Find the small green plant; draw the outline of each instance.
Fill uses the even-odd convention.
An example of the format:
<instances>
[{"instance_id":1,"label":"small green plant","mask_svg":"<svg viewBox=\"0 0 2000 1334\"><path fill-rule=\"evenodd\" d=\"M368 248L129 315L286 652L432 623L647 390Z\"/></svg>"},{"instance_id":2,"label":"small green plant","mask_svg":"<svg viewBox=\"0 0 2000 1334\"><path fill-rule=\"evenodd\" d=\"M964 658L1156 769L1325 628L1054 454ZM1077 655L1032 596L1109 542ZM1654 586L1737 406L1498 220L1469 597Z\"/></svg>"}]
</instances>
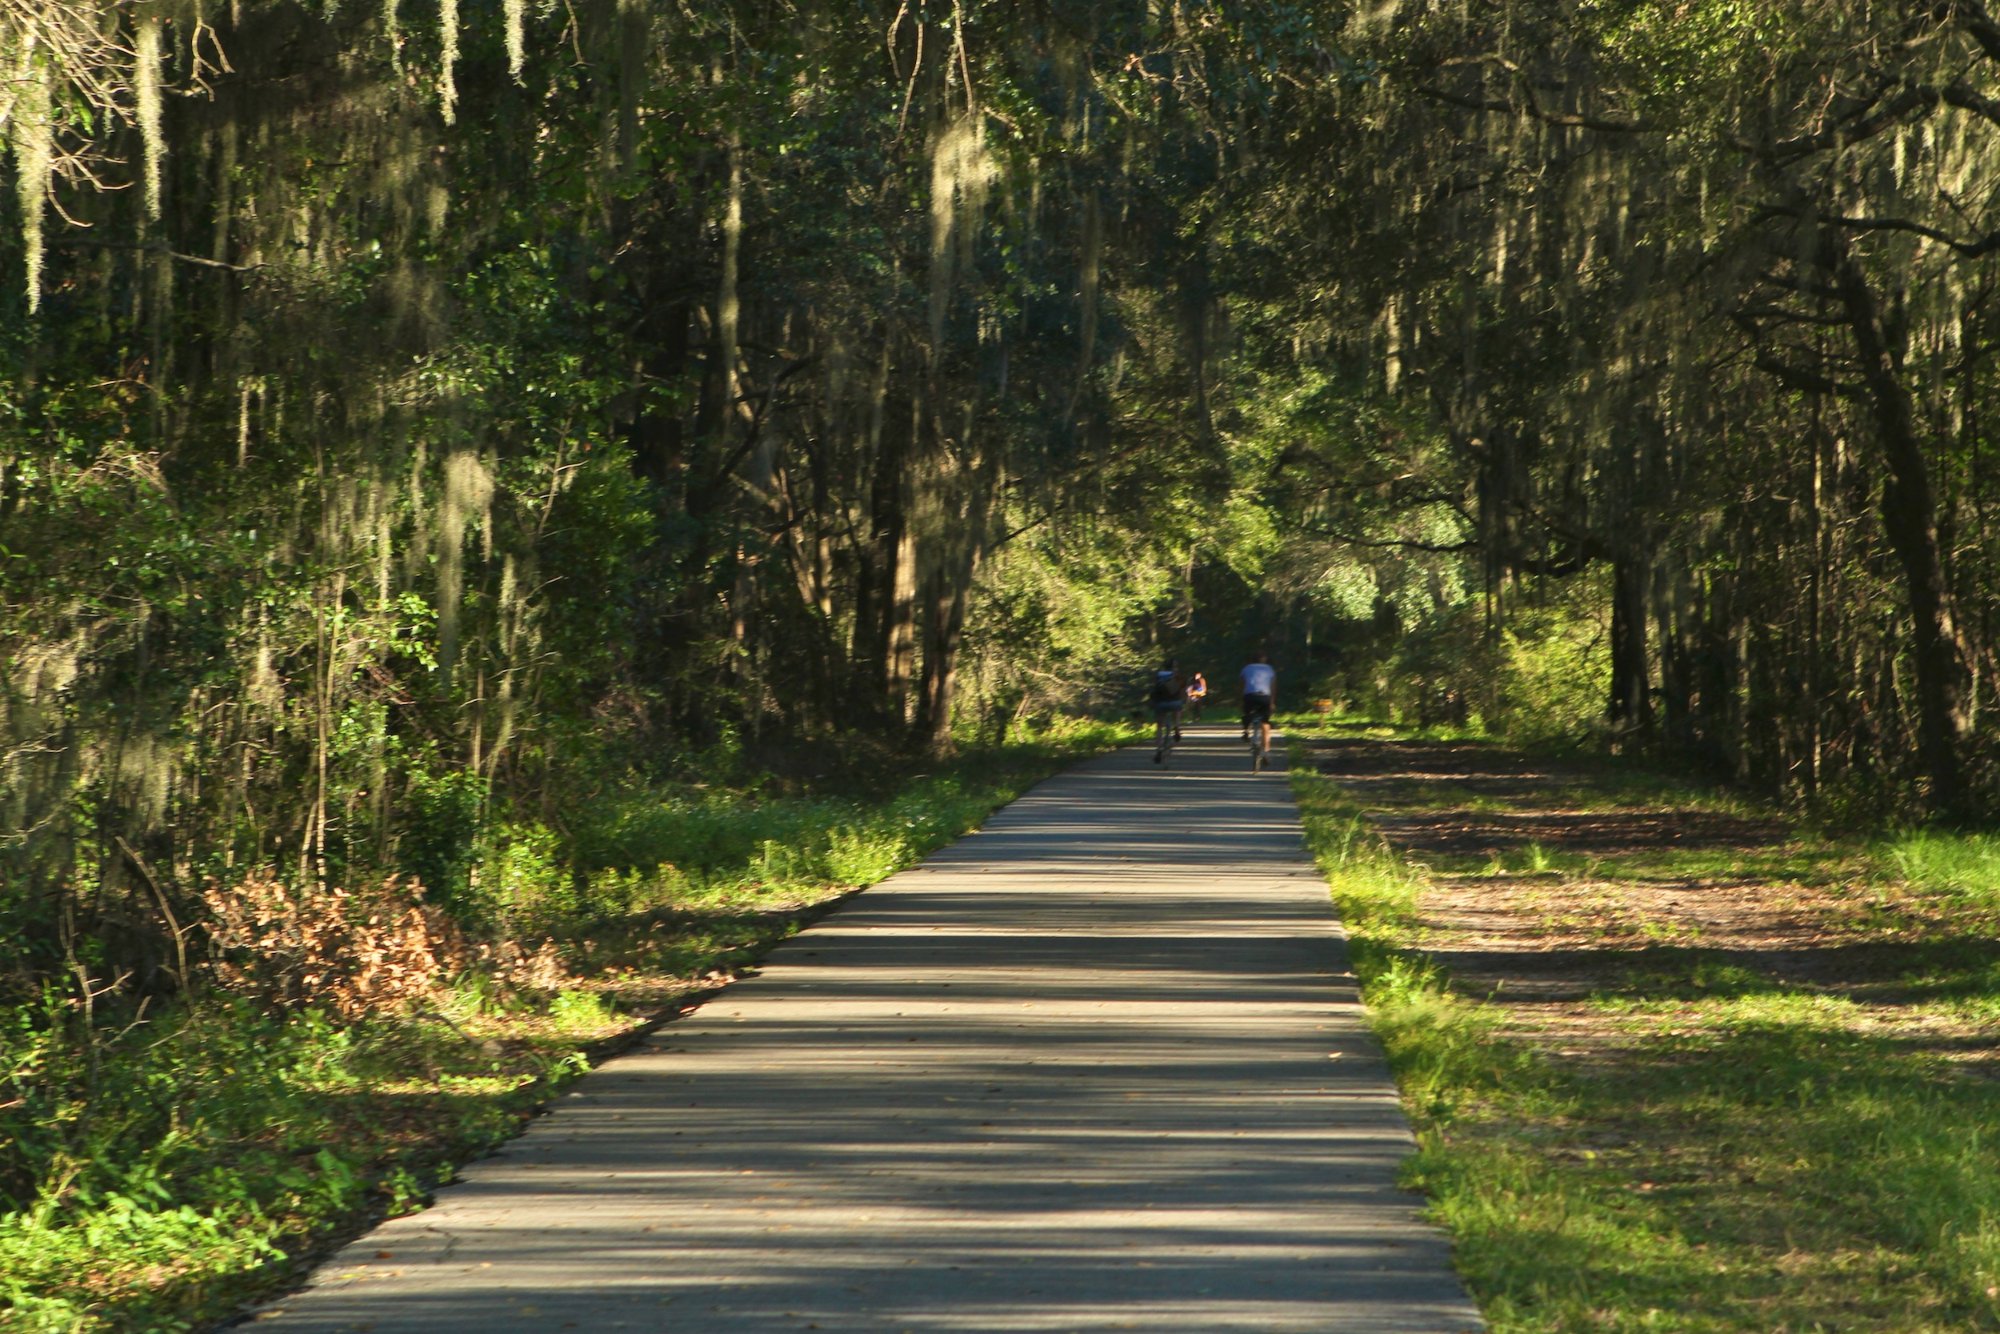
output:
<instances>
[{"instance_id":1,"label":"small green plant","mask_svg":"<svg viewBox=\"0 0 2000 1334\"><path fill-rule=\"evenodd\" d=\"M555 831L537 822L505 823L493 832L490 850L477 868L482 897L509 932L518 935L544 934L576 916L580 905L575 876L565 862L563 840Z\"/></svg>"},{"instance_id":2,"label":"small green plant","mask_svg":"<svg viewBox=\"0 0 2000 1334\"><path fill-rule=\"evenodd\" d=\"M561 1030L595 1030L614 1020L614 1014L602 997L594 992L567 990L559 993L550 1000L548 1008L549 1017Z\"/></svg>"},{"instance_id":3,"label":"small green plant","mask_svg":"<svg viewBox=\"0 0 2000 1334\"><path fill-rule=\"evenodd\" d=\"M826 868L831 878L838 882L864 886L879 881L909 862L910 850L909 843L900 831L886 831L857 827L830 830L826 855Z\"/></svg>"},{"instance_id":4,"label":"small green plant","mask_svg":"<svg viewBox=\"0 0 2000 1334\"><path fill-rule=\"evenodd\" d=\"M386 1211L391 1217L417 1212L430 1201L430 1192L421 1179L407 1167L399 1166L390 1170L383 1178L379 1187L386 1200Z\"/></svg>"}]
</instances>

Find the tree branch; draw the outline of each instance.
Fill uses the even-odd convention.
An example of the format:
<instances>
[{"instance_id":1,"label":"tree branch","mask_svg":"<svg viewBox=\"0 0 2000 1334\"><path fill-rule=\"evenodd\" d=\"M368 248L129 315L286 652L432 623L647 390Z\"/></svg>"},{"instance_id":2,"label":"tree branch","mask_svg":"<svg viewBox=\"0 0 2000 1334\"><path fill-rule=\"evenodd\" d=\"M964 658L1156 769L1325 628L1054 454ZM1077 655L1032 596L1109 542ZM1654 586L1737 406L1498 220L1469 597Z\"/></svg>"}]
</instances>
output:
<instances>
[{"instance_id":1,"label":"tree branch","mask_svg":"<svg viewBox=\"0 0 2000 1334\"><path fill-rule=\"evenodd\" d=\"M1916 84L1884 104L1879 94L1864 101L1849 115L1815 134L1799 136L1766 147L1739 140L1738 148L1774 163L1790 162L1830 147L1844 146L1870 138L1915 110L1927 111L1934 107L1940 96L1936 89Z\"/></svg>"},{"instance_id":2,"label":"tree branch","mask_svg":"<svg viewBox=\"0 0 2000 1334\"><path fill-rule=\"evenodd\" d=\"M1822 219L1825 223L1850 230L1868 232L1889 231L1913 234L1945 245L1965 258L1979 258L2000 248L2000 230L1974 240L1963 240L1923 223L1897 218L1827 216Z\"/></svg>"},{"instance_id":3,"label":"tree branch","mask_svg":"<svg viewBox=\"0 0 2000 1334\"><path fill-rule=\"evenodd\" d=\"M89 248L143 252L161 254L175 261L195 266L240 273L255 272L267 266L261 263L250 265L239 265L175 251L161 242L123 242L60 235L49 238L47 244L52 247L71 248Z\"/></svg>"},{"instance_id":4,"label":"tree branch","mask_svg":"<svg viewBox=\"0 0 2000 1334\"><path fill-rule=\"evenodd\" d=\"M1963 81L1956 81L1944 89L1941 95L1946 102L1961 109L1970 111L1996 124L2000 124L2000 102L1985 95Z\"/></svg>"},{"instance_id":5,"label":"tree branch","mask_svg":"<svg viewBox=\"0 0 2000 1334\"><path fill-rule=\"evenodd\" d=\"M1439 554L1454 554L1478 549L1478 540L1474 538L1451 544L1433 544L1414 539L1369 539L1334 529L1313 526L1300 529L1315 536L1324 537L1350 545L1370 549L1387 549L1408 550Z\"/></svg>"},{"instance_id":6,"label":"tree branch","mask_svg":"<svg viewBox=\"0 0 2000 1334\"><path fill-rule=\"evenodd\" d=\"M1524 104L1454 93L1434 85L1419 85L1415 91L1420 95L1473 111L1512 115L1523 115L1550 125L1614 133L1652 133L1658 128L1646 121L1618 121L1585 114L1548 111L1541 106L1523 79Z\"/></svg>"},{"instance_id":7,"label":"tree branch","mask_svg":"<svg viewBox=\"0 0 2000 1334\"><path fill-rule=\"evenodd\" d=\"M1970 36L1990 59L2000 62L2000 21L1996 21L1982 0L1941 0L1933 6L1932 13L1940 21L1953 24Z\"/></svg>"},{"instance_id":8,"label":"tree branch","mask_svg":"<svg viewBox=\"0 0 2000 1334\"><path fill-rule=\"evenodd\" d=\"M1753 362L1755 368L1771 376L1785 386L1802 392L1854 399L1862 397L1860 389L1843 385L1832 378L1782 361L1773 354L1765 352L1757 355Z\"/></svg>"}]
</instances>

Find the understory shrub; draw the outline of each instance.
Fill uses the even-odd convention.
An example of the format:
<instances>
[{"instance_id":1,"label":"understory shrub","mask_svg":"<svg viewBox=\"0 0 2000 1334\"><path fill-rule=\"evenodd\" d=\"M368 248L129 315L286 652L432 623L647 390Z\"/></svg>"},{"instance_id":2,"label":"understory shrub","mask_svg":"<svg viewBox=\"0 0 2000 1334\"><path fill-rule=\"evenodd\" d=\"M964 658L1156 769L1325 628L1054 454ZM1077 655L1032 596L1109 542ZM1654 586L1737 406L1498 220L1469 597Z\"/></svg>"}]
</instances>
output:
<instances>
[{"instance_id":1,"label":"understory shrub","mask_svg":"<svg viewBox=\"0 0 2000 1334\"><path fill-rule=\"evenodd\" d=\"M288 887L265 869L230 887L211 884L202 895L210 911L209 933L212 975L226 989L275 1006L322 1005L346 1020L388 1009L438 990L448 976L466 968L475 957L462 932L447 914L422 902L422 886L392 877L358 890L310 885Z\"/></svg>"},{"instance_id":2,"label":"understory shrub","mask_svg":"<svg viewBox=\"0 0 2000 1334\"><path fill-rule=\"evenodd\" d=\"M1603 727L1611 656L1608 636L1596 621L1556 611L1523 616L1505 633L1501 675L1495 684L1488 717L1511 738L1527 744L1575 746Z\"/></svg>"},{"instance_id":3,"label":"understory shrub","mask_svg":"<svg viewBox=\"0 0 2000 1334\"><path fill-rule=\"evenodd\" d=\"M289 887L264 869L228 888L212 883L203 894L210 913L208 975L226 991L279 1008L321 1007L343 1021L398 1012L414 1001L435 999L453 980L475 970L503 986L547 992L569 980L554 942L545 937L532 949L513 936L474 943L450 915L424 902L423 886L392 877L357 890L310 885Z\"/></svg>"},{"instance_id":4,"label":"understory shrub","mask_svg":"<svg viewBox=\"0 0 2000 1334\"><path fill-rule=\"evenodd\" d=\"M1585 742L1603 729L1610 662L1609 638L1587 581L1558 600L1513 608L1496 628L1474 602L1447 608L1416 624L1387 631L1364 622L1355 626L1343 666L1325 682L1325 691L1353 709L1407 725L1469 727L1503 734L1528 744L1570 746Z\"/></svg>"},{"instance_id":5,"label":"understory shrub","mask_svg":"<svg viewBox=\"0 0 2000 1334\"><path fill-rule=\"evenodd\" d=\"M410 777L402 830L398 845L402 872L427 887L434 902L467 926L479 926L488 923L495 909L490 894L480 893L471 873L478 860L482 815L488 798L486 782L472 770L454 769L438 774L415 772Z\"/></svg>"},{"instance_id":6,"label":"understory shrub","mask_svg":"<svg viewBox=\"0 0 2000 1334\"><path fill-rule=\"evenodd\" d=\"M492 835L490 852L480 861L475 875L482 899L492 904L498 925L511 935L545 935L586 908L586 896L579 892L576 877L569 866L560 834L538 822L503 823Z\"/></svg>"}]
</instances>

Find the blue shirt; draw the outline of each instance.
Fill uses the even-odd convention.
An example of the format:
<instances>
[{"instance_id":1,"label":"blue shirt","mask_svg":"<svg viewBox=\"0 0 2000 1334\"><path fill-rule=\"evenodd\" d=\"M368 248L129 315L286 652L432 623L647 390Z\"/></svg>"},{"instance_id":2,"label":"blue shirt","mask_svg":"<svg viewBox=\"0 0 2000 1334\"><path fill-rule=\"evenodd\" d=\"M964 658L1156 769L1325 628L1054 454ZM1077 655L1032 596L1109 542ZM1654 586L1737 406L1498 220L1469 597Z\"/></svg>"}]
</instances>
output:
<instances>
[{"instance_id":1,"label":"blue shirt","mask_svg":"<svg viewBox=\"0 0 2000 1334\"><path fill-rule=\"evenodd\" d=\"M1241 675L1242 693L1274 696L1275 670L1270 664L1253 662L1243 667Z\"/></svg>"}]
</instances>

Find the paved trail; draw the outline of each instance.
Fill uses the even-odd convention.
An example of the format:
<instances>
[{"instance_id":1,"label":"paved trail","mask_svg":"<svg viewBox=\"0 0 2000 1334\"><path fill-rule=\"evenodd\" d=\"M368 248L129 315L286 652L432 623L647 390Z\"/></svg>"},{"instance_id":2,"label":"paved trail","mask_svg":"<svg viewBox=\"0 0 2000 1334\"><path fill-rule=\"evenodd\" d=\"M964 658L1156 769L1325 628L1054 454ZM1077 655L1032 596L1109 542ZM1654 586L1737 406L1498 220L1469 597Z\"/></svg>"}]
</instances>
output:
<instances>
[{"instance_id":1,"label":"paved trail","mask_svg":"<svg viewBox=\"0 0 2000 1334\"><path fill-rule=\"evenodd\" d=\"M551 1115L443 1191L431 1210L386 1224L327 1263L307 1288L260 1314L256 1327L287 1331L820 1330L1469 1331L1482 1325L1450 1269L1447 1246L1392 1180L1412 1141L1358 1004L1325 887L1307 858L1283 774L1252 775L1233 728L1194 730L1163 771L1144 748L1118 751L1042 784L969 837L871 890L772 954L764 969L580 1082Z\"/></svg>"}]
</instances>

